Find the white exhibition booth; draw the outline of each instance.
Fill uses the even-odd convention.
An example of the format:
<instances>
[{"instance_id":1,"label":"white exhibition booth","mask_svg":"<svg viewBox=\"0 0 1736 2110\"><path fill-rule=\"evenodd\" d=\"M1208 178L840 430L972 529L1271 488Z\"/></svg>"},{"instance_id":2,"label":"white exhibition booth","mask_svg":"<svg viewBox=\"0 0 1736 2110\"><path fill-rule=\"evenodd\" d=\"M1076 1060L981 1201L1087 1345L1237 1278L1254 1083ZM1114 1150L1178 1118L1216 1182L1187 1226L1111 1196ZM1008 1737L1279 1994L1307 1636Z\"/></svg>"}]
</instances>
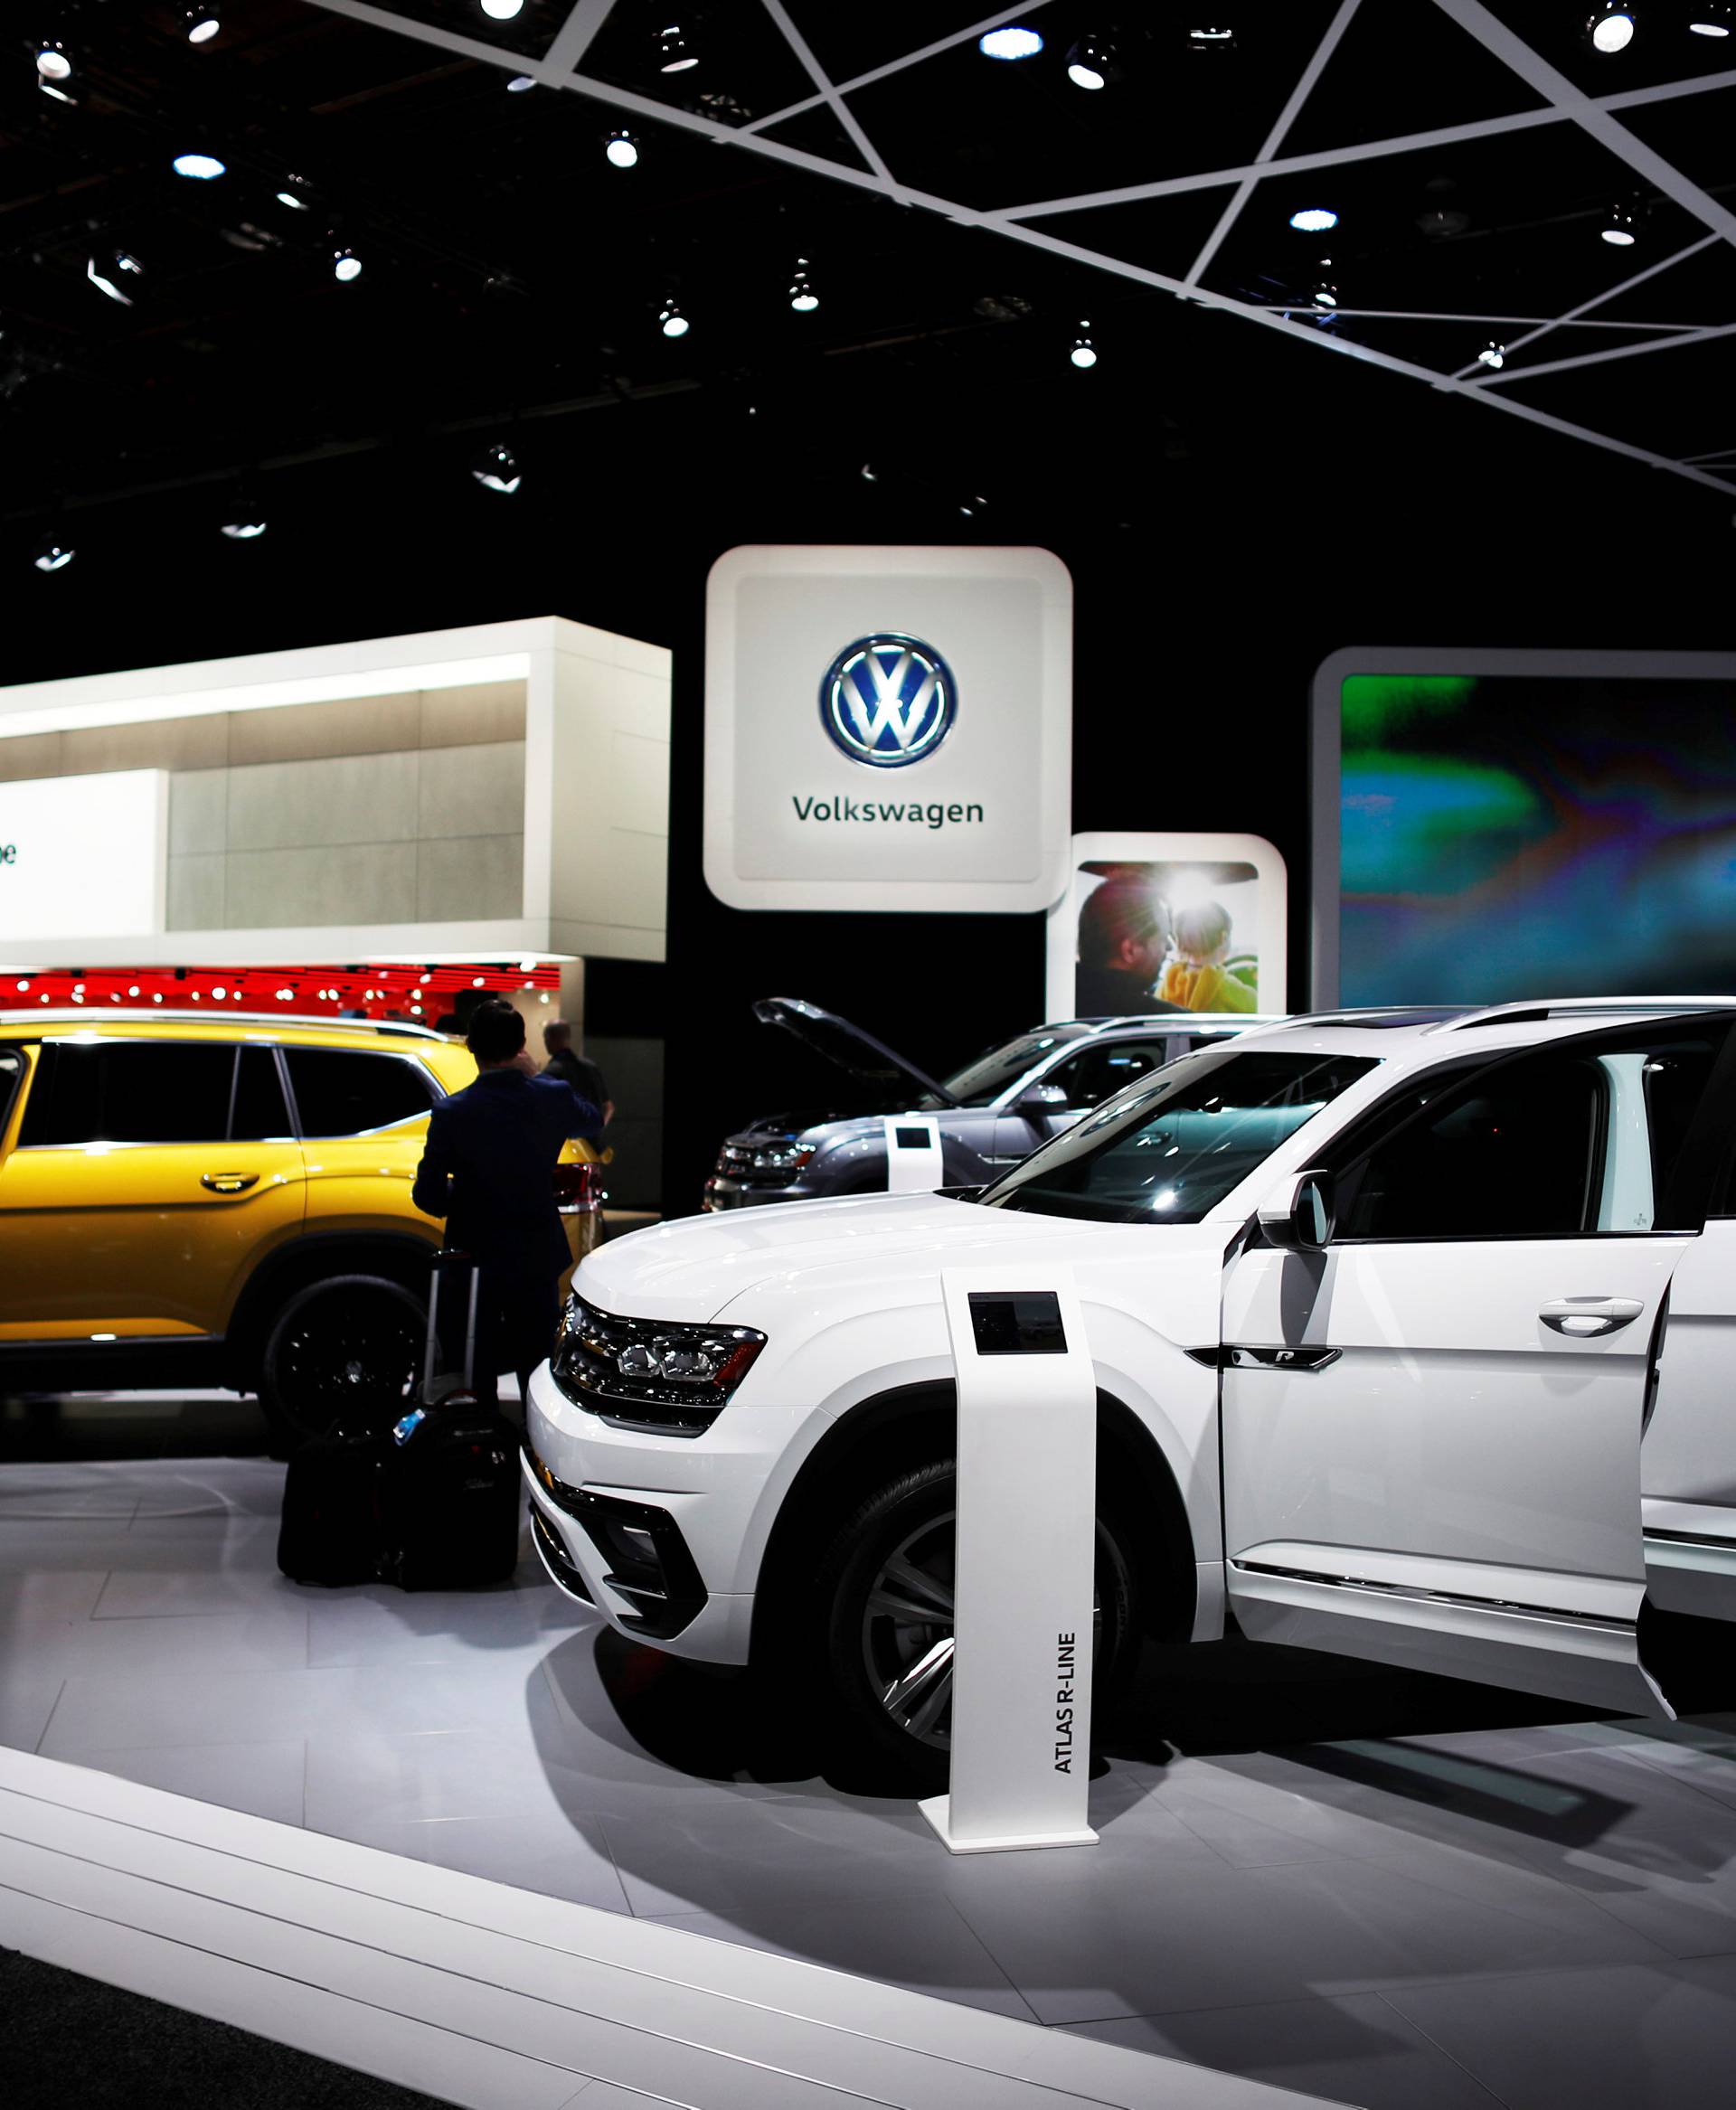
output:
<instances>
[{"instance_id":1,"label":"white exhibition booth","mask_svg":"<svg viewBox=\"0 0 1736 2110\"><path fill-rule=\"evenodd\" d=\"M549 617L0 688L0 966L24 966L594 956L656 962L664 957L671 656L665 649L560 618Z\"/></svg>"}]
</instances>

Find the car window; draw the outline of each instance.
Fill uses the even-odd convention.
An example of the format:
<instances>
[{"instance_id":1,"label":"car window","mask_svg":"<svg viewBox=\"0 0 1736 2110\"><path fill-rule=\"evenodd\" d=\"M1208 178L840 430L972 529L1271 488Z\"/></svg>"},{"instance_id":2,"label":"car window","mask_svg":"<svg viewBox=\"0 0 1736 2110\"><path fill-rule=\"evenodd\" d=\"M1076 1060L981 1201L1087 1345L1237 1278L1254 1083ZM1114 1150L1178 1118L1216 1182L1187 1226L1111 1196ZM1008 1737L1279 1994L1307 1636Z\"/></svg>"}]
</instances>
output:
<instances>
[{"instance_id":1,"label":"car window","mask_svg":"<svg viewBox=\"0 0 1736 2110\"><path fill-rule=\"evenodd\" d=\"M1612 1235L1697 1227L1702 1213L1680 1192L1684 1151L1728 1029L1718 1022L1559 1044L1473 1071L1421 1079L1381 1110L1386 1134L1335 1177L1336 1238L1361 1240Z\"/></svg>"},{"instance_id":2,"label":"car window","mask_svg":"<svg viewBox=\"0 0 1736 2110\"><path fill-rule=\"evenodd\" d=\"M1233 1047L1200 1052L1167 1065L1041 1149L985 1194L984 1204L1107 1222L1197 1222L1288 1137L1374 1066L1373 1059L1295 1051L1240 1051Z\"/></svg>"},{"instance_id":3,"label":"car window","mask_svg":"<svg viewBox=\"0 0 1736 2110\"><path fill-rule=\"evenodd\" d=\"M1040 1085L1059 1088L1062 1095L1055 1105L1077 1108L1089 1108L1165 1062L1168 1056L1170 1037L1165 1035L1146 1041L1097 1041L1043 1073Z\"/></svg>"},{"instance_id":4,"label":"car window","mask_svg":"<svg viewBox=\"0 0 1736 2110\"><path fill-rule=\"evenodd\" d=\"M230 1131L230 1140L259 1140L287 1137L293 1135L274 1050L268 1047L250 1045L239 1049Z\"/></svg>"},{"instance_id":5,"label":"car window","mask_svg":"<svg viewBox=\"0 0 1736 2110\"><path fill-rule=\"evenodd\" d=\"M1074 1024L1042 1028L992 1049L942 1081L949 1096L960 1106L986 1107L1022 1078L1046 1055L1069 1040L1078 1038L1086 1030Z\"/></svg>"},{"instance_id":6,"label":"car window","mask_svg":"<svg viewBox=\"0 0 1736 2110\"><path fill-rule=\"evenodd\" d=\"M236 1050L231 1044L165 1041L97 1041L45 1043L26 1105L21 1145L219 1141L227 1135Z\"/></svg>"},{"instance_id":7,"label":"car window","mask_svg":"<svg viewBox=\"0 0 1736 2110\"><path fill-rule=\"evenodd\" d=\"M24 1066L24 1056L22 1049L15 1047L0 1047L0 1136L4 1135Z\"/></svg>"},{"instance_id":8,"label":"car window","mask_svg":"<svg viewBox=\"0 0 1736 2110\"><path fill-rule=\"evenodd\" d=\"M332 1137L358 1135L401 1123L428 1112L436 1096L431 1079L420 1063L397 1056L363 1051L295 1047L285 1050L301 1135L308 1137Z\"/></svg>"}]
</instances>

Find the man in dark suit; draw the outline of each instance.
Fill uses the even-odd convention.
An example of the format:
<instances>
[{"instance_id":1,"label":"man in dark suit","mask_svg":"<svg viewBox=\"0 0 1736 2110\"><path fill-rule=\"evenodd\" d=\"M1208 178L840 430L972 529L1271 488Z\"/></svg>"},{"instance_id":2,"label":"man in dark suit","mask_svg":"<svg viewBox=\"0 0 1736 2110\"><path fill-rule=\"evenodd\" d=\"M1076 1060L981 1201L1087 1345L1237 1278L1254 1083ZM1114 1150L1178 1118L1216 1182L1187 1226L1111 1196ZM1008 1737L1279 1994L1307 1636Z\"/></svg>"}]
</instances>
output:
<instances>
[{"instance_id":1,"label":"man in dark suit","mask_svg":"<svg viewBox=\"0 0 1736 2110\"><path fill-rule=\"evenodd\" d=\"M474 1083L435 1107L411 1193L417 1208L447 1221L447 1244L474 1255L479 1270L475 1382L480 1398L492 1403L503 1369L515 1370L523 1392L532 1373L551 1351L557 1317L558 1278L571 1260L553 1192L552 1171L566 1139L600 1135L601 1111L562 1081L534 1076L522 1019L510 1004L495 998L476 1008L465 1038L480 1072Z\"/></svg>"},{"instance_id":2,"label":"man in dark suit","mask_svg":"<svg viewBox=\"0 0 1736 2110\"><path fill-rule=\"evenodd\" d=\"M548 1020L542 1030L548 1058L540 1074L567 1082L581 1098L588 1099L600 1109L606 1126L612 1119L615 1109L602 1072L597 1064L572 1049L572 1026L563 1019Z\"/></svg>"}]
</instances>

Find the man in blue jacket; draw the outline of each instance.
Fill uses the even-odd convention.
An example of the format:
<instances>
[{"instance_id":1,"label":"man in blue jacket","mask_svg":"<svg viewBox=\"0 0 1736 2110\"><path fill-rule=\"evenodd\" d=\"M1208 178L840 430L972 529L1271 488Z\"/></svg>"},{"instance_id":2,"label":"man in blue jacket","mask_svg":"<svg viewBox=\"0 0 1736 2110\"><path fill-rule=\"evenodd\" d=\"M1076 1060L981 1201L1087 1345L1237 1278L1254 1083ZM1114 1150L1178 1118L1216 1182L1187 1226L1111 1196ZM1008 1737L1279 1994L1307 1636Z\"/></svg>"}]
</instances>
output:
<instances>
[{"instance_id":1,"label":"man in blue jacket","mask_svg":"<svg viewBox=\"0 0 1736 2110\"><path fill-rule=\"evenodd\" d=\"M532 1373L551 1351L558 1313L558 1279L571 1259L552 1187L553 1168L567 1138L597 1139L604 1125L600 1111L564 1082L534 1075L522 1017L509 1003L494 998L477 1007L465 1038L480 1072L474 1083L435 1107L411 1194L418 1209L447 1221L447 1245L474 1255L479 1270L475 1379L479 1398L492 1404L503 1370L515 1370L523 1393Z\"/></svg>"}]
</instances>

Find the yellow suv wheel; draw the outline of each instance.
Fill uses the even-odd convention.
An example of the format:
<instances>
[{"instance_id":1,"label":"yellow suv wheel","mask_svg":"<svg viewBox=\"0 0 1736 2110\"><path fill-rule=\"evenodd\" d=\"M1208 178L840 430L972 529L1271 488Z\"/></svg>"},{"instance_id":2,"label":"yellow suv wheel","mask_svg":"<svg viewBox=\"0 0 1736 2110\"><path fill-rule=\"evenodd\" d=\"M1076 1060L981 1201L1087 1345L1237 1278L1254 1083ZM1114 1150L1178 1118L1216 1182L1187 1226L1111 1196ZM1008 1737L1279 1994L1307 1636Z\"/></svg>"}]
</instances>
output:
<instances>
[{"instance_id":1,"label":"yellow suv wheel","mask_svg":"<svg viewBox=\"0 0 1736 2110\"><path fill-rule=\"evenodd\" d=\"M348 1274L313 1283L290 1298L269 1328L262 1360L260 1399L278 1433L291 1445L338 1433L351 1435L383 1431L403 1413L414 1394L424 1342L425 1305L402 1285L380 1276Z\"/></svg>"}]
</instances>

